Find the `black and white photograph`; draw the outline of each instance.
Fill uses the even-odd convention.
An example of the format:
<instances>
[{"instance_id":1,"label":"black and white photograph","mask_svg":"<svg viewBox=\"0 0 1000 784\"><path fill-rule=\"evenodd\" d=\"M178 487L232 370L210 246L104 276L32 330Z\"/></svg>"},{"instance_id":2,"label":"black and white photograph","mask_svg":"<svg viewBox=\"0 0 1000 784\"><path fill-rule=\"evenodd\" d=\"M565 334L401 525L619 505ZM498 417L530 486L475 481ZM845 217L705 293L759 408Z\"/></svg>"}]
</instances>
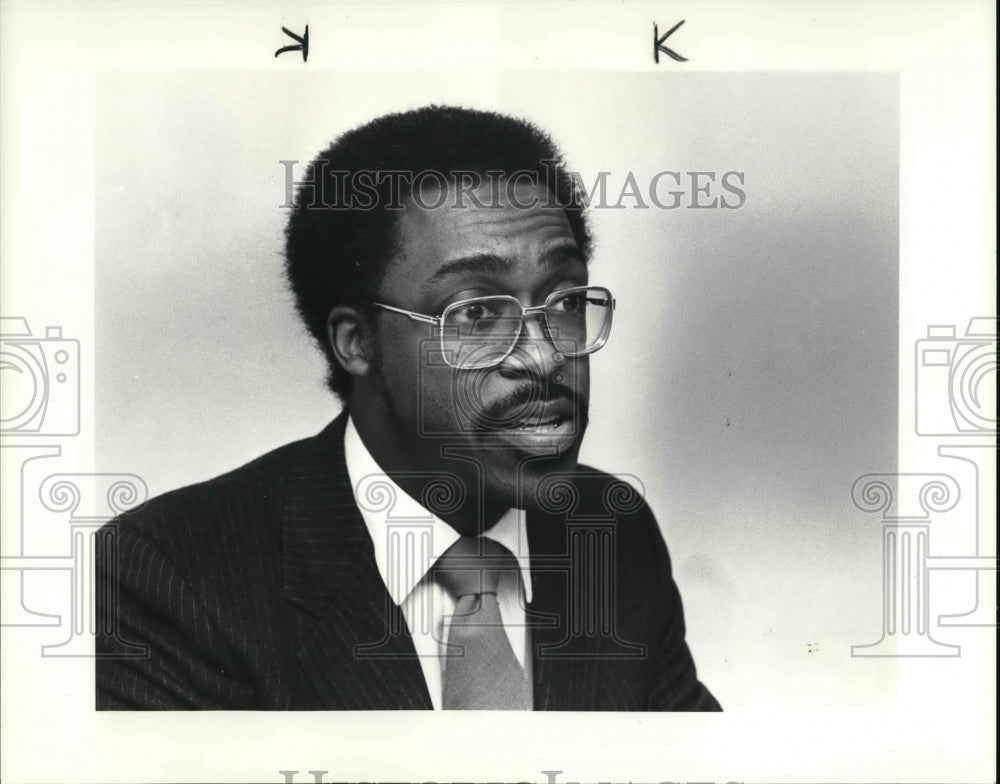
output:
<instances>
[{"instance_id":1,"label":"black and white photograph","mask_svg":"<svg viewBox=\"0 0 1000 784\"><path fill-rule=\"evenodd\" d=\"M3 701L5 781L988 781L995 762L995 305L992 6L971 1L950 6L927 2L895 15L892 3L663 7L651 4L472 3L317 6L78 5L40 10L18 2L4 8L3 267ZM917 53L933 27L953 60L937 74ZM45 66L28 40L51 41Z\"/></svg>"},{"instance_id":2,"label":"black and white photograph","mask_svg":"<svg viewBox=\"0 0 1000 784\"><path fill-rule=\"evenodd\" d=\"M715 710L719 699L699 681L686 638L681 585L700 592L691 626L721 685L731 676L724 651L756 635L777 656L770 694L800 687L807 646L781 639L807 607L836 624L844 646L874 630L879 619L865 614L878 567L846 591L838 588L865 550L865 530L838 531L838 513L859 465L894 465L896 418L898 80L890 75L703 75L682 81L650 75L503 75L485 103L480 85L384 74L367 86L388 109L334 135L338 118L359 115L333 77L113 76L98 87L97 163L95 289L97 342L96 451L102 464L130 466L157 497L112 522L104 569L97 668L97 708L351 709L447 707L574 710ZM273 132L273 115L245 119L245 106L264 95L277 116L311 117L332 138L323 152L301 152ZM449 676L470 663L450 637L456 615L490 635L489 611L506 634L486 646L476 679L452 696ZM454 571L492 587L496 607L461 610L441 559L459 554ZM131 175L153 151L174 149L193 171L163 153L137 184ZM644 111L663 121L626 129L623 120ZM826 539L824 573L816 573L811 554ZM475 557L496 559L495 576L476 569ZM822 600L833 589L842 593L834 613ZM733 708L763 696L735 692Z\"/></svg>"}]
</instances>

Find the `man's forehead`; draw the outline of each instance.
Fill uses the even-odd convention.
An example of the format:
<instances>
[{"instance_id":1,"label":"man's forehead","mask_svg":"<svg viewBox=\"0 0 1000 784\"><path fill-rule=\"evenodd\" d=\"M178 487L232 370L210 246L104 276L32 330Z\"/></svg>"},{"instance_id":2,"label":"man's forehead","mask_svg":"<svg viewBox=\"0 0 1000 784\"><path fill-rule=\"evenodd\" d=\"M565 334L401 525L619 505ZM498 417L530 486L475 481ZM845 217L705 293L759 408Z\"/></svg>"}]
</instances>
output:
<instances>
[{"instance_id":1,"label":"man's forehead","mask_svg":"<svg viewBox=\"0 0 1000 784\"><path fill-rule=\"evenodd\" d=\"M407 255L431 250L443 261L442 253L449 251L507 251L515 254L519 248L562 246L568 250L575 249L577 258L581 255L565 212L543 187L530 184L516 184L509 189L502 184L499 188L486 183L474 189L464 189L452 183L447 189L424 190L417 200L412 197L405 203L398 226L400 244Z\"/></svg>"}]
</instances>

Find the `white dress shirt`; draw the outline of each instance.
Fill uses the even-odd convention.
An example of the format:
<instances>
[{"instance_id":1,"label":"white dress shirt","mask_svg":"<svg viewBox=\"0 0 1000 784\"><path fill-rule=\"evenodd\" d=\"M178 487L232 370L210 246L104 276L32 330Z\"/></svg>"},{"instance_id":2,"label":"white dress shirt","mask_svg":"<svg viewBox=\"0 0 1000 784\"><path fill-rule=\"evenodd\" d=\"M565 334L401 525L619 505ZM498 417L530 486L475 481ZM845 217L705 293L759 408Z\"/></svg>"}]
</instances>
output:
<instances>
[{"instance_id":1,"label":"white dress shirt","mask_svg":"<svg viewBox=\"0 0 1000 784\"><path fill-rule=\"evenodd\" d=\"M440 711L442 704L446 641L455 600L427 574L436 562L461 536L458 532L403 491L377 464L349 417L344 438L346 465L356 501L372 540L378 570L391 598L400 608L408 626L434 708ZM525 623L525 609L531 598L530 563L524 511L511 507L484 535L507 548L517 558L519 571L503 571L497 591L497 599L504 628L519 663L524 667L530 683L531 673L530 640Z\"/></svg>"}]
</instances>

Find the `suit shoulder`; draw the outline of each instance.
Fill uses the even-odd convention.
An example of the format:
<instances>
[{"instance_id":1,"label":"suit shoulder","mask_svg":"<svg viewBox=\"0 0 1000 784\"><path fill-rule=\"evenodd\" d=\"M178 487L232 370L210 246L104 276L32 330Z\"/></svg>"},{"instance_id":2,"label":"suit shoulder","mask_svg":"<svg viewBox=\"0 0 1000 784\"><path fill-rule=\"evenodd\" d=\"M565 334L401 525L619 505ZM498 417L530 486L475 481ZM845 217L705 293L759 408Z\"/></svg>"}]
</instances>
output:
<instances>
[{"instance_id":1,"label":"suit shoulder","mask_svg":"<svg viewBox=\"0 0 1000 784\"><path fill-rule=\"evenodd\" d=\"M580 463L574 477L574 483L579 494L579 509L589 514L600 514L602 509L605 515L613 515L617 517L628 517L653 518L653 514L645 500L645 489L640 479L632 475L615 475Z\"/></svg>"},{"instance_id":2,"label":"suit shoulder","mask_svg":"<svg viewBox=\"0 0 1000 784\"><path fill-rule=\"evenodd\" d=\"M585 465L579 465L574 482L579 495L576 506L576 516L599 520L613 520L615 524L615 534L620 551L624 554L631 554L641 561L652 560L669 565L669 556L662 531L654 513L645 498L645 487L638 477L626 474L616 475Z\"/></svg>"},{"instance_id":3,"label":"suit shoulder","mask_svg":"<svg viewBox=\"0 0 1000 784\"><path fill-rule=\"evenodd\" d=\"M281 501L285 475L297 456L312 439L307 438L281 446L237 468L210 479L165 492L122 514L107 524L106 528L116 528L118 535L139 534L165 543L174 536L182 535L186 538L211 539L216 529L212 521L237 513L244 520L263 517Z\"/></svg>"}]
</instances>

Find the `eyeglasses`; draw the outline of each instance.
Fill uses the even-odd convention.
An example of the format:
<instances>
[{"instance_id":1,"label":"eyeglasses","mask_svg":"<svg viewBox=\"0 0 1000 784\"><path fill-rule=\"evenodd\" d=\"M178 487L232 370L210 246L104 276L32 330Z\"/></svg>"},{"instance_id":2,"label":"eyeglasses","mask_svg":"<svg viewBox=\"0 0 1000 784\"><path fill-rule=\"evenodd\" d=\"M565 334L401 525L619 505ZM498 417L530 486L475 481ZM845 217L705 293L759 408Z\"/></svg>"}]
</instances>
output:
<instances>
[{"instance_id":1,"label":"eyeglasses","mask_svg":"<svg viewBox=\"0 0 1000 784\"><path fill-rule=\"evenodd\" d=\"M594 353L606 344L611 328L615 301L609 290L601 287L573 287L552 292L541 306L524 307L517 298L507 295L499 295L471 298L455 302L447 306L440 316L431 316L376 302L369 303L381 309L405 315L414 320L434 324L439 328L443 360L451 367L464 370L483 369L499 365L511 354L520 339L524 317L535 314L541 315L545 337L561 355L571 357Z\"/></svg>"}]
</instances>

